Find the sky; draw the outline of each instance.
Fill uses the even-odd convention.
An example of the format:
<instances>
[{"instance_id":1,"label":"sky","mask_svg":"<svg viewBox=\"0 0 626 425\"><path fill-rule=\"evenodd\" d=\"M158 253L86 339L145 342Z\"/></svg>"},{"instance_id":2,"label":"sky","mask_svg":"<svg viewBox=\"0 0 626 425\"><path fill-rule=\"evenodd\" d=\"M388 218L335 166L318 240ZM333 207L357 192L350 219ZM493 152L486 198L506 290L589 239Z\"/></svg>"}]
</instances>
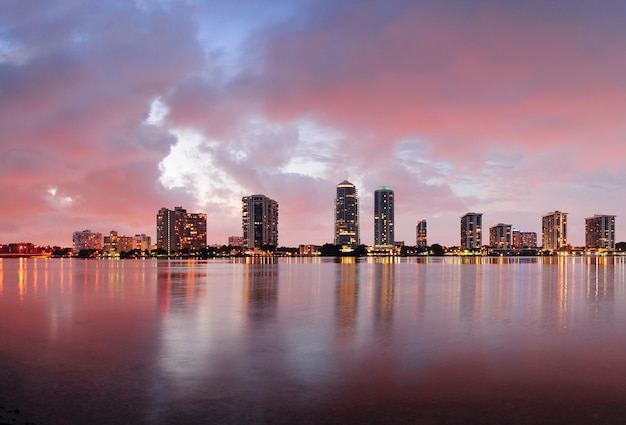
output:
<instances>
[{"instance_id":1,"label":"sky","mask_svg":"<svg viewBox=\"0 0 626 425\"><path fill-rule=\"evenodd\" d=\"M415 222L427 219L429 244L459 245L459 218L469 211L483 213L483 227L505 222L523 231L541 232L541 216L556 210L567 212L571 245L584 245L584 219L595 214L616 214L616 241L626 240L626 84L626 3L622 1L538 0L325 1L321 0L254 1L147 0L94 2L78 0L2 0L0 10L0 243L25 242L70 247L74 230L156 235L156 214L161 207L207 213L208 244L226 244L228 236L241 234L241 196L261 193L279 202L279 246L332 243L335 186L347 178L359 191L361 242L373 245L373 191L388 184L395 192L395 239L415 245Z\"/></svg>"}]
</instances>

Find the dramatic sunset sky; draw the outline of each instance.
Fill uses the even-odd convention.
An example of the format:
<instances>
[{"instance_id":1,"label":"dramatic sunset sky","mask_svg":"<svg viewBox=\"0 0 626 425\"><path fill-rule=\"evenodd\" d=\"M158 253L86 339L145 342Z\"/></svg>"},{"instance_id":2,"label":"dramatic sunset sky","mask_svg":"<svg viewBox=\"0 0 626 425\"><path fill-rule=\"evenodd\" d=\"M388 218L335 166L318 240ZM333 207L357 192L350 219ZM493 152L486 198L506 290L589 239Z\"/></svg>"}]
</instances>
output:
<instances>
[{"instance_id":1,"label":"dramatic sunset sky","mask_svg":"<svg viewBox=\"0 0 626 425\"><path fill-rule=\"evenodd\" d=\"M180 0L92 1L2 0L0 12L0 243L26 241L70 247L72 232L88 228L105 234L114 229L123 234L145 233L155 238L157 209L180 207L208 214L208 243L226 244L228 235L241 235L241 196L262 193L279 202L279 245L332 242L335 186L345 178L356 184L360 194L362 243L373 244L373 192L380 185L390 185L396 197L396 239L415 244L415 220L428 219L429 243L459 245L459 217L469 211L482 212L485 227L501 222L541 234L541 216L555 209L569 213L569 243L584 245L584 218L597 214L617 214L617 241L626 239L626 2L609 0L453 1L208 1Z\"/></svg>"}]
</instances>

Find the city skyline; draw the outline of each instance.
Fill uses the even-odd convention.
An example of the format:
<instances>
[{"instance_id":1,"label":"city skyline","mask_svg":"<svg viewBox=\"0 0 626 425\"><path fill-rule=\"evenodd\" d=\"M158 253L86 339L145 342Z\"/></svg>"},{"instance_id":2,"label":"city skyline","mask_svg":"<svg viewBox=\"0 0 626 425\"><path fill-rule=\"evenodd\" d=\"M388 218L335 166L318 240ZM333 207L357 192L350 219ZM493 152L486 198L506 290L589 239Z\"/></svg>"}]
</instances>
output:
<instances>
[{"instance_id":1,"label":"city skyline","mask_svg":"<svg viewBox=\"0 0 626 425\"><path fill-rule=\"evenodd\" d=\"M391 185L395 194L394 239L408 243L415 239L415 220L427 218L429 243L458 246L458 218L468 210L484 213L483 232L499 222L542 235L541 216L555 210L568 211L568 243L584 246L586 218L606 212L616 215L616 242L626 233L626 221L618 218L626 209L626 169L620 160L626 153L622 112L626 107L623 84L626 6L620 1L518 2L510 0L461 2L413 1L330 2L288 1L209 4L194 1L75 3L6 0L0 4L0 138L0 196L5 206L0 212L0 240L67 246L74 231L93 229L105 233L113 229L124 235L147 234L155 241L154 212L164 205L182 205L207 214L207 243L222 243L241 229L241 198L251 193L267 193L281 204L281 246L332 242L336 183L347 179L359 188L360 240L373 244L374 191L382 183Z\"/></svg>"}]
</instances>

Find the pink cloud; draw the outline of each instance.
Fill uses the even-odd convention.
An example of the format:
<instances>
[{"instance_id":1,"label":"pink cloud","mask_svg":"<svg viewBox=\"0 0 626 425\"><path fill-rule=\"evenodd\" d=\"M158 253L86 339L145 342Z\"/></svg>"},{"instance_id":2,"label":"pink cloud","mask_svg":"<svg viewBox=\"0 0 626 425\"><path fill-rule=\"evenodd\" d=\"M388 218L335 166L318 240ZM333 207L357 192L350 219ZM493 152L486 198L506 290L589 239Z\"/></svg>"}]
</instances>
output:
<instances>
[{"instance_id":1,"label":"pink cloud","mask_svg":"<svg viewBox=\"0 0 626 425\"><path fill-rule=\"evenodd\" d=\"M180 3L141 10L130 3L115 5L67 1L53 5L7 1L0 8L2 37L24 48L24 61L0 61L0 195L12 207L0 213L2 238L30 237L55 234L56 244L77 227L116 227L154 229L154 215L161 206L206 207L211 217L209 243L240 232L240 222L229 200L251 193L266 193L281 205L281 244L322 243L331 240L334 187L341 179L361 180L363 242L371 243L371 195L378 185L388 184L397 192L400 239L412 240L416 218L459 216L471 209L484 210L486 217L504 213L502 205L523 205L525 210L547 212L559 205L546 205L547 200L584 212L589 206L564 196L581 189L586 176L595 176L598 203L605 197L621 198L611 181L622 181L626 99L623 95L624 51L621 3L608 1L600 9L575 0L566 6L541 2L358 2L354 3L316 2L263 26L253 21L237 46L239 62L226 67L220 62L228 51L212 51L197 41L212 34L199 17L211 10ZM178 140L169 130L193 127L207 138L196 153L210 164L195 173L196 185L169 191L159 185L159 164ZM299 134L301 122L310 121L339 133L319 153ZM240 187L216 187L204 203L193 190L220 173ZM158 96L170 110L161 126L144 124L152 101ZM285 167L301 157L318 163L324 175ZM445 235L430 238L448 244L457 243L456 220ZM51 202L47 194L51 186L74 203ZM253 20L257 16L232 9L233 16ZM624 209L622 203L606 202L614 210ZM419 148L402 149L409 141ZM227 37L217 46L230 47ZM249 125L258 118L258 128Z\"/></svg>"}]
</instances>

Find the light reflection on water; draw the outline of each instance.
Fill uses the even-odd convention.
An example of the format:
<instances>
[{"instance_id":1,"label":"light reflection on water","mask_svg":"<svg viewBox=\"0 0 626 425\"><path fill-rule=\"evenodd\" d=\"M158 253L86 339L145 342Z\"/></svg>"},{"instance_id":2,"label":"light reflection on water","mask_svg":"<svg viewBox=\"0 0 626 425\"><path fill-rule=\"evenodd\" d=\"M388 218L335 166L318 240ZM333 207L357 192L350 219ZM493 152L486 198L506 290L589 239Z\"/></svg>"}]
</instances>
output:
<instances>
[{"instance_id":1,"label":"light reflection on water","mask_svg":"<svg viewBox=\"0 0 626 425\"><path fill-rule=\"evenodd\" d=\"M203 261L111 261L55 259L0 259L0 381L11 383L0 387L0 403L15 403L43 423L167 423L291 423L295 421L352 423L397 421L462 423L472 411L488 412L484 423L545 420L586 423L601 414L609 421L623 414L626 346L625 267L622 257L478 258L441 258L353 260L294 259L290 260L254 259Z\"/></svg>"}]
</instances>

